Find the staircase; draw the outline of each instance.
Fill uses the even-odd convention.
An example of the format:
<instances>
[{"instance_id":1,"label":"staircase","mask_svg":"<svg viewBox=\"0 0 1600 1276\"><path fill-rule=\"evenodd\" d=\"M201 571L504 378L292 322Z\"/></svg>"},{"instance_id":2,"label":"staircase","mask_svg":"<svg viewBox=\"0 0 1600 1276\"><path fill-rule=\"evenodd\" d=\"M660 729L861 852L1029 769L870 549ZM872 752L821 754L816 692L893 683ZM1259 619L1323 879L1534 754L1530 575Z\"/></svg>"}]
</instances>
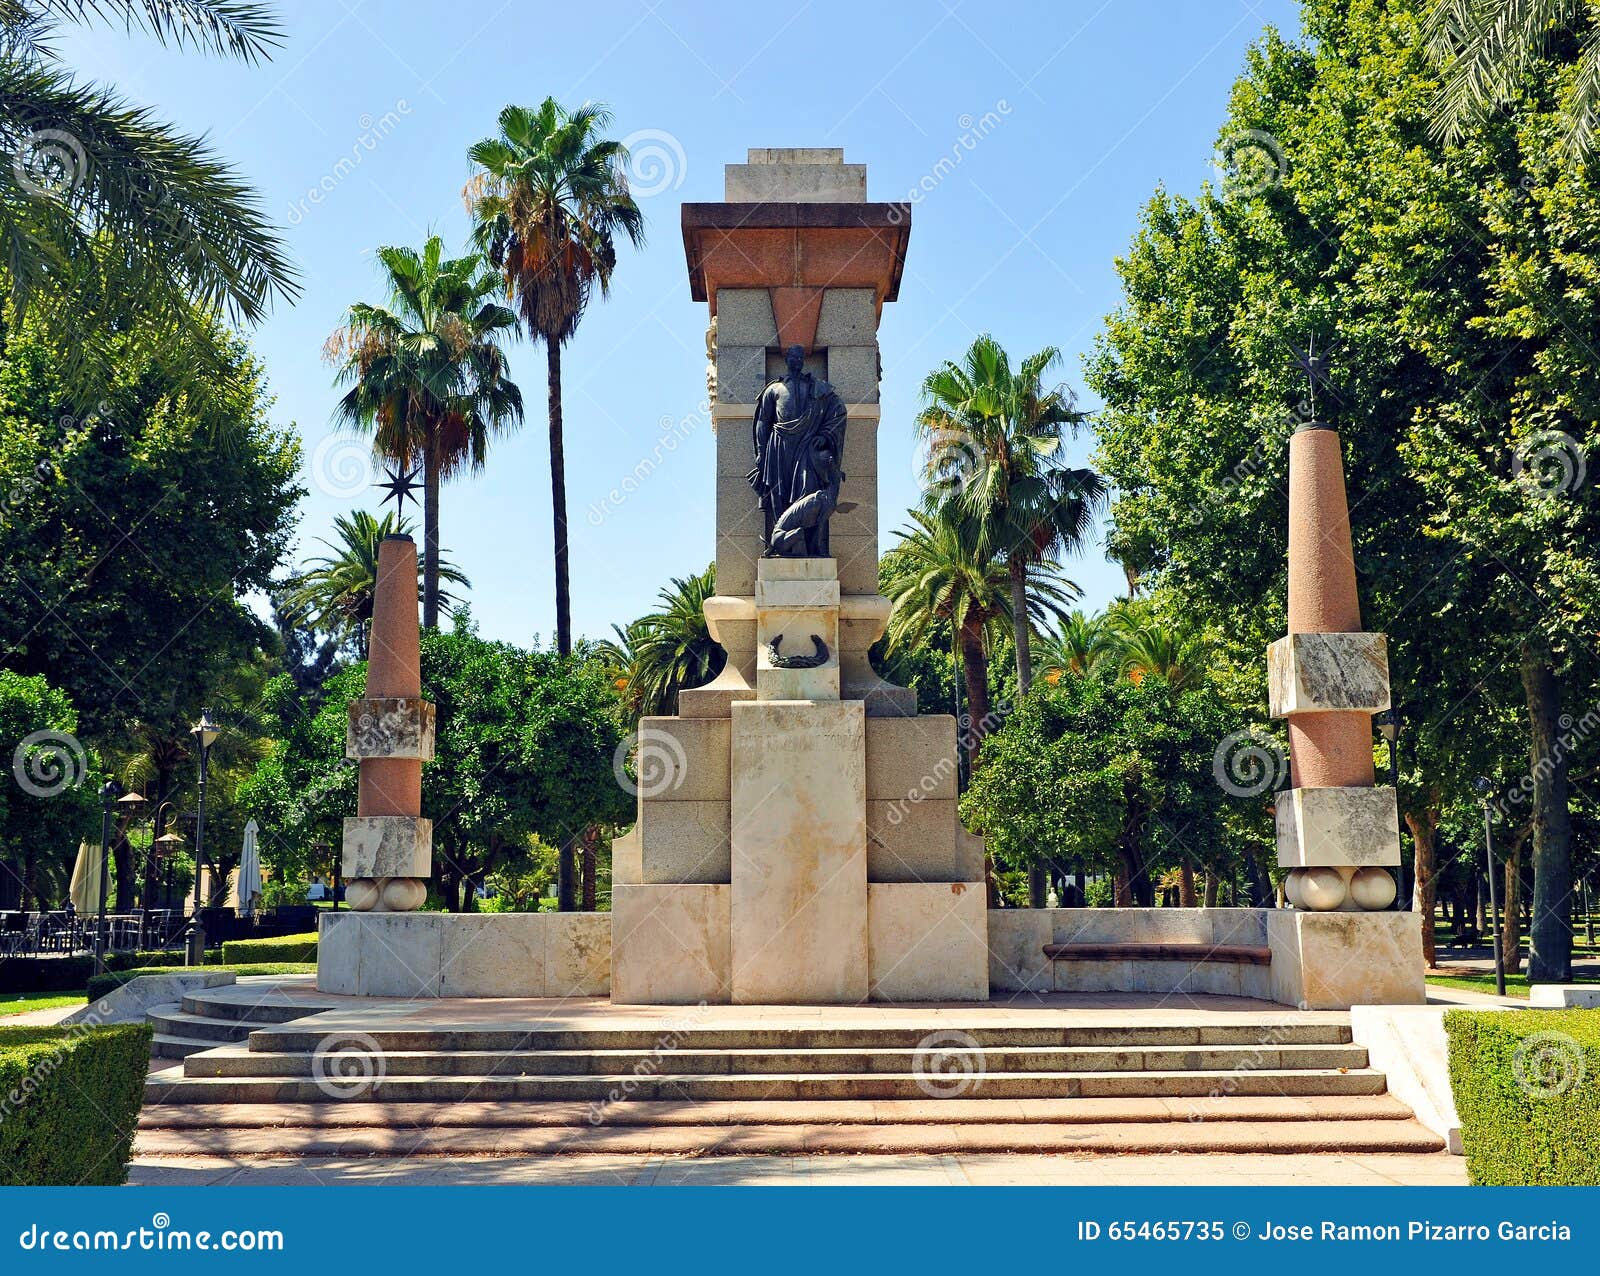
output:
<instances>
[{"instance_id":1,"label":"staircase","mask_svg":"<svg viewBox=\"0 0 1600 1276\"><path fill-rule=\"evenodd\" d=\"M141 1156L272 1156L614 1153L1065 1151L1438 1151L1444 1145L1391 1096L1343 1019L1196 1015L1194 1022L1080 1024L1061 1014L1044 1023L999 1023L994 1013L941 1011L923 1023L847 1021L733 1023L691 1014L669 1031L586 1017L581 1026L403 1023L396 1017L323 1015L304 996L275 996L265 986L259 998L238 988L200 991L153 1015L166 1047L183 1061L150 1074L138 1145Z\"/></svg>"}]
</instances>

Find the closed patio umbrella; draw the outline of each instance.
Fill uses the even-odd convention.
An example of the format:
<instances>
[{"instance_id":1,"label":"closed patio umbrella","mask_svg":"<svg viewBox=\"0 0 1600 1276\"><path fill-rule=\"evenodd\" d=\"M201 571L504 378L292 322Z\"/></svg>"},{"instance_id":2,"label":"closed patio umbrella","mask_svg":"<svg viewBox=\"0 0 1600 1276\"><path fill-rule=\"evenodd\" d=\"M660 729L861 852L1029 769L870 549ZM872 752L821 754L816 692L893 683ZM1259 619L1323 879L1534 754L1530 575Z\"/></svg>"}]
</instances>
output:
<instances>
[{"instance_id":1,"label":"closed patio umbrella","mask_svg":"<svg viewBox=\"0 0 1600 1276\"><path fill-rule=\"evenodd\" d=\"M102 891L100 881L103 869L99 847L81 841L71 875L69 893L71 902L80 918L98 913Z\"/></svg>"},{"instance_id":2,"label":"closed patio umbrella","mask_svg":"<svg viewBox=\"0 0 1600 1276\"><path fill-rule=\"evenodd\" d=\"M262 891L261 867L257 843L258 833L258 824L252 818L244 828L243 845L236 883L236 889L240 910L253 913Z\"/></svg>"}]
</instances>

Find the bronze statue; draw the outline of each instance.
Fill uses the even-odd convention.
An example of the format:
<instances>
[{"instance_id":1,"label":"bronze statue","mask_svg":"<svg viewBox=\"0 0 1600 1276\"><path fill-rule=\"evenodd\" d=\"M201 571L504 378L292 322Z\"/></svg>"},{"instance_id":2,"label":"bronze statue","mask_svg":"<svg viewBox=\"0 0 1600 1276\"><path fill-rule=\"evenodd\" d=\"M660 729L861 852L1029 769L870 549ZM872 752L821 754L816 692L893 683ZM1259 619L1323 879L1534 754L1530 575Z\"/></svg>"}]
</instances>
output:
<instances>
[{"instance_id":1,"label":"bronze statue","mask_svg":"<svg viewBox=\"0 0 1600 1276\"><path fill-rule=\"evenodd\" d=\"M829 519L836 509L843 475L841 467L847 411L829 383L803 371L804 350L796 344L786 351L787 374L766 387L757 405L753 423L755 466L746 477L760 499L764 514L764 557L829 557Z\"/></svg>"}]
</instances>

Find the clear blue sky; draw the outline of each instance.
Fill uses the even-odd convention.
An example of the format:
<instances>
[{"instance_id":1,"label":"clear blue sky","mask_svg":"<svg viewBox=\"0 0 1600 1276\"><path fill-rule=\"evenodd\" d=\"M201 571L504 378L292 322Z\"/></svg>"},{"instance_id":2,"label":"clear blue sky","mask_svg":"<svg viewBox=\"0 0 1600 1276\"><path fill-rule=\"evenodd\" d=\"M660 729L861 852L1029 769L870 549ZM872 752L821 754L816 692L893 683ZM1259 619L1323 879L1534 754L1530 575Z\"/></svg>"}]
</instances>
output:
<instances>
[{"instance_id":1,"label":"clear blue sky","mask_svg":"<svg viewBox=\"0 0 1600 1276\"><path fill-rule=\"evenodd\" d=\"M870 199L903 199L987 112L1000 120L915 209L903 290L884 315L880 498L883 545L916 495L911 424L923 375L987 330L1018 356L1050 343L1065 351L1064 379L1082 391L1081 358L1119 296L1112 258L1127 248L1139 209L1158 184L1189 192L1214 175L1214 141L1247 45L1269 24L1298 29L1297 6L1284 0L1065 0L1034 4L817 0L787 4L623 0L593 5L474 0L448 5L400 0L299 0L280 4L289 39L272 63L253 67L174 51L110 30L71 34L62 47L73 66L211 140L259 189L304 276L305 293L253 331L283 421L296 423L306 443L311 494L301 508L299 551L314 554L335 513L378 502L370 488L351 493L338 438L327 444L333 392L320 347L352 300L380 300L370 250L381 243L418 244L434 229L456 248L467 230L459 192L470 171L465 155L507 102L602 100L614 110L613 136L645 135L670 165L666 178L641 170L649 238L641 253L624 248L610 299L592 305L565 357L565 408L575 630L596 637L647 609L667 578L702 568L713 556L714 441L703 419L705 307L690 300L679 227L679 203L722 199L724 166L753 146L843 146L847 160L868 165ZM530 410L522 433L496 444L486 472L445 488L441 529L446 550L474 582L469 598L484 635L522 642L554 634L543 352L520 341L510 357ZM642 488L595 525L586 513L688 416L697 422ZM1121 573L1095 548L1066 566L1094 607L1121 592Z\"/></svg>"}]
</instances>

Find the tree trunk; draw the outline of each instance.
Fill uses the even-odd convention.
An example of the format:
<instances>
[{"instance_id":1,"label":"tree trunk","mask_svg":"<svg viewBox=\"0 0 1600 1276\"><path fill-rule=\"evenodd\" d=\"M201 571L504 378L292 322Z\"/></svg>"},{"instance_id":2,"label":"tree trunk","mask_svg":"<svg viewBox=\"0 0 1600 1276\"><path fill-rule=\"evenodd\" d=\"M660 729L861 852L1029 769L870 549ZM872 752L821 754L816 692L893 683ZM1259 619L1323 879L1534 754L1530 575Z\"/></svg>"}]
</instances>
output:
<instances>
[{"instance_id":1,"label":"tree trunk","mask_svg":"<svg viewBox=\"0 0 1600 1276\"><path fill-rule=\"evenodd\" d=\"M1522 957L1520 948L1521 932L1521 850L1519 844L1504 866L1504 893L1501 946L1505 968L1508 973L1520 972Z\"/></svg>"},{"instance_id":2,"label":"tree trunk","mask_svg":"<svg viewBox=\"0 0 1600 1276\"><path fill-rule=\"evenodd\" d=\"M1007 559L1017 670L1019 699L1028 693L1032 682L1031 637L1026 594L1026 560L1021 549L1013 549Z\"/></svg>"},{"instance_id":3,"label":"tree trunk","mask_svg":"<svg viewBox=\"0 0 1600 1276\"><path fill-rule=\"evenodd\" d=\"M557 890L558 910L562 912L576 911L577 901L576 877L577 863L575 837L567 837L558 848L558 869Z\"/></svg>"},{"instance_id":4,"label":"tree trunk","mask_svg":"<svg viewBox=\"0 0 1600 1276\"><path fill-rule=\"evenodd\" d=\"M36 911L41 909L38 885L38 867L37 848L31 838L24 848L22 870L20 912Z\"/></svg>"},{"instance_id":5,"label":"tree trunk","mask_svg":"<svg viewBox=\"0 0 1600 1276\"><path fill-rule=\"evenodd\" d=\"M1196 904L1195 878L1193 866L1186 862L1179 864L1179 907L1186 908L1194 908Z\"/></svg>"},{"instance_id":6,"label":"tree trunk","mask_svg":"<svg viewBox=\"0 0 1600 1276\"><path fill-rule=\"evenodd\" d=\"M1412 838L1414 857L1414 910L1418 914L1425 967L1435 967L1437 956L1434 912L1436 900L1435 857L1435 843L1438 819L1437 811L1430 810L1418 813L1407 812L1404 817Z\"/></svg>"},{"instance_id":7,"label":"tree trunk","mask_svg":"<svg viewBox=\"0 0 1600 1276\"><path fill-rule=\"evenodd\" d=\"M1216 872L1207 870L1204 876L1202 898L1204 908L1217 908L1219 882Z\"/></svg>"},{"instance_id":8,"label":"tree trunk","mask_svg":"<svg viewBox=\"0 0 1600 1276\"><path fill-rule=\"evenodd\" d=\"M422 625L425 629L438 628L439 598L439 535L440 461L436 429L429 428L424 448L424 520Z\"/></svg>"},{"instance_id":9,"label":"tree trunk","mask_svg":"<svg viewBox=\"0 0 1600 1276\"><path fill-rule=\"evenodd\" d=\"M990 726L987 678L987 655L984 649L981 626L975 621L970 621L962 627L959 635L962 670L967 696L967 712L969 724L963 733L966 743L970 775L976 768L981 744Z\"/></svg>"},{"instance_id":10,"label":"tree trunk","mask_svg":"<svg viewBox=\"0 0 1600 1276\"><path fill-rule=\"evenodd\" d=\"M554 534L554 566L557 644L559 653L565 657L572 649L570 610L568 528L565 485L561 382L560 342L546 337L548 377L548 401L550 461ZM562 852L570 858L570 841Z\"/></svg>"},{"instance_id":11,"label":"tree trunk","mask_svg":"<svg viewBox=\"0 0 1600 1276\"><path fill-rule=\"evenodd\" d=\"M134 899L136 885L134 867L134 853L125 829L117 832L112 847L115 878L115 900L114 911L128 914L135 906Z\"/></svg>"},{"instance_id":12,"label":"tree trunk","mask_svg":"<svg viewBox=\"0 0 1600 1276\"><path fill-rule=\"evenodd\" d=\"M1533 883L1528 976L1530 983L1569 983L1571 979L1571 827L1568 806L1568 758L1560 736L1561 692L1548 655L1530 643L1523 646L1522 674L1528 710L1531 773L1533 780Z\"/></svg>"},{"instance_id":13,"label":"tree trunk","mask_svg":"<svg viewBox=\"0 0 1600 1276\"><path fill-rule=\"evenodd\" d=\"M582 885L582 911L595 912L597 907L597 852L598 830L593 826L587 826L581 835L583 884Z\"/></svg>"}]
</instances>

